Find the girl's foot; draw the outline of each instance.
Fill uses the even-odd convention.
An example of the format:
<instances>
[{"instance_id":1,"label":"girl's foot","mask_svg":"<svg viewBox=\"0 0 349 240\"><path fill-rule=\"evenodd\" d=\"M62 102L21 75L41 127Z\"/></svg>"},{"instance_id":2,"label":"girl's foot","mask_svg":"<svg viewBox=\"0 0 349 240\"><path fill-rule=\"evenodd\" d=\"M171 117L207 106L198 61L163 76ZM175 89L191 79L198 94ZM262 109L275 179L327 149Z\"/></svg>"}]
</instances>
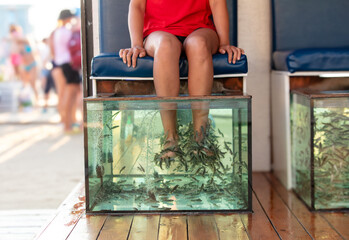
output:
<instances>
[{"instance_id":1,"label":"girl's foot","mask_svg":"<svg viewBox=\"0 0 349 240\"><path fill-rule=\"evenodd\" d=\"M161 153L156 154L154 158L155 163L162 169L163 169L163 166L166 166L166 168L170 168L172 162L174 162L176 157L183 155L178 145L178 140L176 139L170 139L172 140L167 140L163 145L163 149L159 152Z\"/></svg>"},{"instance_id":2,"label":"girl's foot","mask_svg":"<svg viewBox=\"0 0 349 240\"><path fill-rule=\"evenodd\" d=\"M164 143L162 151L160 152L161 156L159 156L163 159L168 158L175 158L176 156L176 151L178 151L178 140L172 139L173 140L168 140Z\"/></svg>"},{"instance_id":3,"label":"girl's foot","mask_svg":"<svg viewBox=\"0 0 349 240\"><path fill-rule=\"evenodd\" d=\"M210 157L214 156L214 151L209 148L211 147L203 146L205 145L201 142L203 141L199 142L196 141L195 147L196 149L192 152L196 155L202 155L204 157Z\"/></svg>"}]
</instances>

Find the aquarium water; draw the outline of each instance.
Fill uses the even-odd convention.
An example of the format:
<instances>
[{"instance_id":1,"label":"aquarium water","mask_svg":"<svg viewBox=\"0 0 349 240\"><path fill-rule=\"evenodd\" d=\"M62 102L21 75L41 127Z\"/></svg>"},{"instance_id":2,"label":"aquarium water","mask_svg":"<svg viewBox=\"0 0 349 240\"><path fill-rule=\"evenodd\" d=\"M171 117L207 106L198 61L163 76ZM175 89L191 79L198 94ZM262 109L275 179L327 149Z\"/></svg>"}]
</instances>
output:
<instances>
[{"instance_id":1,"label":"aquarium water","mask_svg":"<svg viewBox=\"0 0 349 240\"><path fill-rule=\"evenodd\" d=\"M336 97L336 93L331 93L331 96L319 96L314 97L310 95L295 93L292 94L292 153L293 185L296 192L307 205L314 210L349 209L349 91L346 95L341 92L341 97Z\"/></svg>"},{"instance_id":2,"label":"aquarium water","mask_svg":"<svg viewBox=\"0 0 349 240\"><path fill-rule=\"evenodd\" d=\"M198 98L188 99L177 98L168 100L146 99L140 100L116 99L85 99L87 147L85 153L87 200L87 212L117 213L130 212L152 212L245 211L251 210L251 191L249 184L251 169L251 132L250 97L217 97L202 99ZM166 148L166 134L164 130L161 115L172 111L176 113L176 131L178 135L178 140L176 145ZM193 129L193 111L201 111L208 121L201 128L202 137L198 141L198 132Z\"/></svg>"}]
</instances>

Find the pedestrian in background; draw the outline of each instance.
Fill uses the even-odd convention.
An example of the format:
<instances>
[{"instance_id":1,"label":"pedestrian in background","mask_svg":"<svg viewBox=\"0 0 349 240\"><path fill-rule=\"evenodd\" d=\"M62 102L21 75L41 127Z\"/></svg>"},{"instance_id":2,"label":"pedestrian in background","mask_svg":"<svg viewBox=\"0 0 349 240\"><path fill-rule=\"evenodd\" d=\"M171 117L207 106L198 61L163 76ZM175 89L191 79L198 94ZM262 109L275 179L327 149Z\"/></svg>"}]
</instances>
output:
<instances>
[{"instance_id":1,"label":"pedestrian in background","mask_svg":"<svg viewBox=\"0 0 349 240\"><path fill-rule=\"evenodd\" d=\"M64 127L64 131L69 134L72 130L73 125L76 121L76 95L78 95L80 90L81 79L78 71L73 68L71 64L71 54L69 48L69 43L72 37L73 33L71 29L71 21L74 17L74 15L70 10L66 9L60 12L58 21L59 21L58 27L52 34L53 52L53 56L54 62L56 66L52 73L54 78L58 93L59 103L59 109Z\"/></svg>"},{"instance_id":2,"label":"pedestrian in background","mask_svg":"<svg viewBox=\"0 0 349 240\"><path fill-rule=\"evenodd\" d=\"M43 113L47 113L48 103L49 99L51 90L56 90L55 87L54 80L52 76L52 70L53 66L52 61L52 57L49 44L49 40L48 38L44 38L39 45L39 49L41 61L41 71L40 76L42 89L44 93L44 98Z\"/></svg>"},{"instance_id":3,"label":"pedestrian in background","mask_svg":"<svg viewBox=\"0 0 349 240\"><path fill-rule=\"evenodd\" d=\"M13 65L15 74L17 78L21 80L23 84L23 93L24 91L26 96L26 100L31 102L30 98L30 91L33 91L35 98L36 103L38 99L38 92L36 88L36 81L38 76L37 71L37 63L34 54L33 49L28 39L23 36L21 27L15 24L11 24L9 29L10 33L10 37L9 37L11 53L10 52L11 64Z\"/></svg>"},{"instance_id":4,"label":"pedestrian in background","mask_svg":"<svg viewBox=\"0 0 349 240\"><path fill-rule=\"evenodd\" d=\"M20 44L18 40L20 39L22 34L21 31L20 27L14 24L11 24L9 28L9 38L7 39L10 43L10 58L11 64L13 67L14 73L17 79L19 80L20 78L20 67L21 61L20 48Z\"/></svg>"}]
</instances>

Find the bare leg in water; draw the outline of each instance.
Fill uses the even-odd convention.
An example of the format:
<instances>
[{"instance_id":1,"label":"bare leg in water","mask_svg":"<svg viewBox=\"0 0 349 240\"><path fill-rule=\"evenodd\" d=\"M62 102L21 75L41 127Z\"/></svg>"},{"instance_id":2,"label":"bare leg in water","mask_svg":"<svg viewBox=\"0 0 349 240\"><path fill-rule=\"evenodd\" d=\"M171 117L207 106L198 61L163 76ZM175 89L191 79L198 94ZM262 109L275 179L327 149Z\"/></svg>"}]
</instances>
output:
<instances>
[{"instance_id":1,"label":"bare leg in water","mask_svg":"<svg viewBox=\"0 0 349 240\"><path fill-rule=\"evenodd\" d=\"M169 97L178 96L180 84L179 77L179 60L182 50L182 44L175 36L166 32L158 31L150 34L145 41L145 49L148 55L154 57L154 82L157 96L162 97ZM167 109L160 111L162 121L166 137L164 147L164 149L177 146L178 142L178 135L176 125L177 119L176 112L177 105L172 103L162 103L160 108ZM161 157L174 157L176 153L169 151Z\"/></svg>"},{"instance_id":2,"label":"bare leg in water","mask_svg":"<svg viewBox=\"0 0 349 240\"><path fill-rule=\"evenodd\" d=\"M184 42L184 48L188 61L189 68L188 79L188 91L190 96L206 96L211 94L213 82L213 71L212 54L217 52L219 45L219 40L215 31L205 28L201 28L191 33ZM195 133L195 140L198 142L202 141L204 136L208 120L209 108L209 102L193 102L192 105L193 125Z\"/></svg>"},{"instance_id":3,"label":"bare leg in water","mask_svg":"<svg viewBox=\"0 0 349 240\"><path fill-rule=\"evenodd\" d=\"M218 36L214 30L201 28L195 31L189 35L182 46L181 42L173 35L166 32L159 31L153 33L148 36L145 42L145 49L148 55L154 57L154 82L157 95L163 97L179 96L179 58L183 49L187 56L189 64L188 84L189 96L203 96L211 94L213 81L213 73L212 54L216 53L218 49L219 43ZM171 147L176 146L178 141L178 135L176 125L177 120L176 115L176 104L162 103L161 107L165 109L161 111L161 117L166 137L164 149ZM193 122L196 141L200 142L203 138L205 129L207 125L208 119L209 107L207 102L194 102L192 106ZM165 153L162 157L174 157L175 153L170 151Z\"/></svg>"}]
</instances>

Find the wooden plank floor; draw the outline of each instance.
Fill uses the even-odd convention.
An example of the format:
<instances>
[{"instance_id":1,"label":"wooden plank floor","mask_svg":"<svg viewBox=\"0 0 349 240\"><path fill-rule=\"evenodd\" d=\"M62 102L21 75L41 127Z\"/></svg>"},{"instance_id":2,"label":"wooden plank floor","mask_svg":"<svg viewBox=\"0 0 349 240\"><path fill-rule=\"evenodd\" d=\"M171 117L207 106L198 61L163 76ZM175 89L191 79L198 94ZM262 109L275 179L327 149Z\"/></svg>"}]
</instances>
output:
<instances>
[{"instance_id":1,"label":"wooden plank floor","mask_svg":"<svg viewBox=\"0 0 349 240\"><path fill-rule=\"evenodd\" d=\"M48 222L57 211L54 209L35 209L31 210L4 210L0 211L0 240L24 240L33 239L33 238L41 228L44 225L48 223Z\"/></svg>"},{"instance_id":2,"label":"wooden plank floor","mask_svg":"<svg viewBox=\"0 0 349 240\"><path fill-rule=\"evenodd\" d=\"M86 216L83 207L84 200L83 193L84 189L82 185L73 192L62 205L59 212L42 232L37 235L38 240L60 239L71 240L97 240L124 240L128 239L145 240L165 240L174 239L183 240L188 239L192 240L239 239L293 239L349 239L349 212L310 212L296 196L292 191L287 191L271 173L253 173L253 213L241 214L161 215L147 215L105 216Z\"/></svg>"}]
</instances>

